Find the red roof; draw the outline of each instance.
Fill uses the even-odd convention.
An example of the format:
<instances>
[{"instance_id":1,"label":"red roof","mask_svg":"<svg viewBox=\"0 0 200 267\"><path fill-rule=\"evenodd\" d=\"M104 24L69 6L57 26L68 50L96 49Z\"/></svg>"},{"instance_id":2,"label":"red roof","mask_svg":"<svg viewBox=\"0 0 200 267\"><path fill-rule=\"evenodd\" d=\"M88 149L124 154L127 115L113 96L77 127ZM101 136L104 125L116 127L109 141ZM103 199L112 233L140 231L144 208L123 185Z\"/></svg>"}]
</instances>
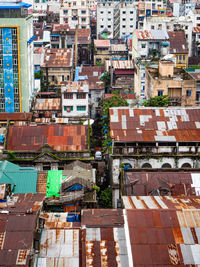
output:
<instances>
[{"instance_id":1,"label":"red roof","mask_svg":"<svg viewBox=\"0 0 200 267\"><path fill-rule=\"evenodd\" d=\"M110 108L110 123L111 137L115 139L115 141L128 142L180 142L189 141L191 142L200 141L200 108L186 108L180 107L172 108L139 108L120 107L116 108Z\"/></svg>"},{"instance_id":2,"label":"red roof","mask_svg":"<svg viewBox=\"0 0 200 267\"><path fill-rule=\"evenodd\" d=\"M87 128L83 125L55 125L49 125L27 126L10 126L7 144L7 150L16 151L37 151L41 149L46 143L56 151L78 151L87 149L86 139L87 133L86 134Z\"/></svg>"},{"instance_id":3,"label":"red roof","mask_svg":"<svg viewBox=\"0 0 200 267\"><path fill-rule=\"evenodd\" d=\"M115 69L114 71L115 75L134 75L134 70L132 69Z\"/></svg>"},{"instance_id":4,"label":"red roof","mask_svg":"<svg viewBox=\"0 0 200 267\"><path fill-rule=\"evenodd\" d=\"M32 117L32 113L0 113L0 121L5 121L9 120L14 121L31 121Z\"/></svg>"}]
</instances>

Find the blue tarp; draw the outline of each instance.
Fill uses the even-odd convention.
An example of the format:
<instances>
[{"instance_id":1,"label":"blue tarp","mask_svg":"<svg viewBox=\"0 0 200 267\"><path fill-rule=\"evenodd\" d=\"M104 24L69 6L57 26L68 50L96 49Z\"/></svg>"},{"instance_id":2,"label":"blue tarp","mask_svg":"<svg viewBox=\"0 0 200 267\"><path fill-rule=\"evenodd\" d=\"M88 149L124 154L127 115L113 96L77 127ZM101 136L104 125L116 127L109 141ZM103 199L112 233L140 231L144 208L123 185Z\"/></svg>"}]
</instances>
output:
<instances>
[{"instance_id":1,"label":"blue tarp","mask_svg":"<svg viewBox=\"0 0 200 267\"><path fill-rule=\"evenodd\" d=\"M27 42L29 45L35 38L36 40L36 36L33 35Z\"/></svg>"},{"instance_id":2,"label":"blue tarp","mask_svg":"<svg viewBox=\"0 0 200 267\"><path fill-rule=\"evenodd\" d=\"M74 185L70 187L65 191L74 191L84 189L84 187L83 186L78 184L74 184Z\"/></svg>"},{"instance_id":3,"label":"blue tarp","mask_svg":"<svg viewBox=\"0 0 200 267\"><path fill-rule=\"evenodd\" d=\"M4 134L0 134L0 143L3 143L4 141Z\"/></svg>"}]
</instances>

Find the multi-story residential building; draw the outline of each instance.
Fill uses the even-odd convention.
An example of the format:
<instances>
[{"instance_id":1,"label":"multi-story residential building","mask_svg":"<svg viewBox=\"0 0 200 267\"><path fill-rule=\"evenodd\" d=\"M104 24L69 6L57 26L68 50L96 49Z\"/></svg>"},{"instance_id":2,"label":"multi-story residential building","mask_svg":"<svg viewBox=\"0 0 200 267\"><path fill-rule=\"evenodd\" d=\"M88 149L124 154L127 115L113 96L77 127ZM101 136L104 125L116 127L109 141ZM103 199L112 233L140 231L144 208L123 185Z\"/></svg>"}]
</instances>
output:
<instances>
[{"instance_id":1,"label":"multi-story residential building","mask_svg":"<svg viewBox=\"0 0 200 267\"><path fill-rule=\"evenodd\" d=\"M87 0L81 0L83 1L77 0L72 0L74 1L68 0L63 0L61 5L60 14L60 24L67 24L72 28L89 28L90 26L89 8L87 4Z\"/></svg>"},{"instance_id":2,"label":"multi-story residential building","mask_svg":"<svg viewBox=\"0 0 200 267\"><path fill-rule=\"evenodd\" d=\"M200 149L200 138L199 123L200 109L195 107L188 108L180 107L157 108L153 107L150 108L146 107L139 108L121 107L115 107L109 109L110 115L110 133L112 140L112 153L110 156L110 162L112 177L111 177L113 192L113 204L116 209L117 205L117 201L120 197L119 190L120 192L120 167L127 165L131 168L144 170L146 168L158 169L159 168L183 168L198 169L200 165L199 155ZM135 183L137 182L137 178L135 176ZM148 182L148 176L146 176L147 180Z\"/></svg>"},{"instance_id":3,"label":"multi-story residential building","mask_svg":"<svg viewBox=\"0 0 200 267\"><path fill-rule=\"evenodd\" d=\"M0 3L0 112L18 112L22 111L25 112L29 111L32 96L34 91L33 48L33 31L32 16L28 16L28 9L31 5L16 0Z\"/></svg>"},{"instance_id":4,"label":"multi-story residential building","mask_svg":"<svg viewBox=\"0 0 200 267\"><path fill-rule=\"evenodd\" d=\"M90 118L94 118L99 116L100 114L100 109L99 104L103 97L105 92L105 82L101 80L101 78L105 70L104 71L104 66L83 66L83 65L79 67L76 67L75 77L75 81L82 81L84 80L88 82L89 86L89 96L88 94L89 100L89 112Z\"/></svg>"},{"instance_id":5,"label":"multi-story residential building","mask_svg":"<svg viewBox=\"0 0 200 267\"><path fill-rule=\"evenodd\" d=\"M89 85L87 81L78 81L76 82L68 82L65 87L64 85L61 89L62 97L62 113L63 117L67 117L70 119L79 119L88 118L89 106L88 93L89 95Z\"/></svg>"},{"instance_id":6,"label":"multi-story residential building","mask_svg":"<svg viewBox=\"0 0 200 267\"><path fill-rule=\"evenodd\" d=\"M105 60L111 60L109 59L118 60L124 60L128 59L128 51L126 46L124 43L114 44L109 40L94 40L94 64L98 63L105 63Z\"/></svg>"},{"instance_id":7,"label":"multi-story residential building","mask_svg":"<svg viewBox=\"0 0 200 267\"><path fill-rule=\"evenodd\" d=\"M121 38L124 36L131 35L135 29L136 27L136 10L133 2L131 1L126 1L122 2L116 1L110 1L108 2L104 0L98 2L97 7L97 37L100 38L104 37L103 33L107 31L107 36L114 39Z\"/></svg>"},{"instance_id":8,"label":"multi-story residential building","mask_svg":"<svg viewBox=\"0 0 200 267\"><path fill-rule=\"evenodd\" d=\"M163 61L165 60L159 62L159 66L155 67L146 67L145 80L145 95L147 99L157 96L162 95L168 95L171 100L171 105L192 106L196 106L196 83L195 79L190 76L187 72L182 69L174 68L174 62L170 61Z\"/></svg>"},{"instance_id":9,"label":"multi-story residential building","mask_svg":"<svg viewBox=\"0 0 200 267\"><path fill-rule=\"evenodd\" d=\"M135 3L137 7L137 29L142 30L144 26L144 21L145 17L156 16L162 16L166 14L166 0L165 2L161 0L152 0L148 1L142 2L137 2Z\"/></svg>"},{"instance_id":10,"label":"multi-story residential building","mask_svg":"<svg viewBox=\"0 0 200 267\"><path fill-rule=\"evenodd\" d=\"M161 57L167 55L169 52L169 38L168 34L166 30L151 30L149 31L145 30L143 31L135 30L133 34L133 38L132 42L133 46L132 51L133 58L148 57Z\"/></svg>"},{"instance_id":11,"label":"multi-story residential building","mask_svg":"<svg viewBox=\"0 0 200 267\"><path fill-rule=\"evenodd\" d=\"M184 31L185 33L185 37L187 41L189 52L189 56L193 55L192 54L193 47L192 46L192 35L193 23L191 18L187 17L168 17L166 16L162 17L158 16L155 16L151 17L146 17L144 20L144 25L142 29L145 30L157 30L176 31Z\"/></svg>"},{"instance_id":12,"label":"multi-story residential building","mask_svg":"<svg viewBox=\"0 0 200 267\"><path fill-rule=\"evenodd\" d=\"M58 24L54 24L51 33L51 47L54 48L74 48L75 54L75 64L89 64L90 60L90 45L91 41L90 34L90 29L86 28L87 29L73 29L68 26L70 25L64 24L66 25Z\"/></svg>"},{"instance_id":13,"label":"multi-story residential building","mask_svg":"<svg viewBox=\"0 0 200 267\"><path fill-rule=\"evenodd\" d=\"M45 51L44 62L41 68L43 70L44 78L45 85L53 89L56 88L60 88L60 86L65 84L68 81L72 80L73 76L73 72L74 68L73 63L73 49L71 48L65 48L63 49L48 49Z\"/></svg>"}]
</instances>

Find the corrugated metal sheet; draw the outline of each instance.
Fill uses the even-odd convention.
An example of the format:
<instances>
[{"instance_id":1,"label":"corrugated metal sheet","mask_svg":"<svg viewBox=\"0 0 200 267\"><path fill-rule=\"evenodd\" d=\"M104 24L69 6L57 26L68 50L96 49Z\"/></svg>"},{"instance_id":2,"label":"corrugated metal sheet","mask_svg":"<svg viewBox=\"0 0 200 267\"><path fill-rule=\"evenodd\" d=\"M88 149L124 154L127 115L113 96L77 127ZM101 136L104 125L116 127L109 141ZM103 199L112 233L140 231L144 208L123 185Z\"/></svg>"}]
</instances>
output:
<instances>
[{"instance_id":1,"label":"corrugated metal sheet","mask_svg":"<svg viewBox=\"0 0 200 267\"><path fill-rule=\"evenodd\" d=\"M167 171L159 172L135 172L129 171L125 173L125 185L126 194L129 195L143 196L151 194L157 190L161 191L164 187L164 189L168 188L172 196L176 196L185 195L187 191L187 196L193 196L197 195L200 188L200 173L186 172L165 172Z\"/></svg>"},{"instance_id":2,"label":"corrugated metal sheet","mask_svg":"<svg viewBox=\"0 0 200 267\"><path fill-rule=\"evenodd\" d=\"M67 82L66 86L62 87L61 89L62 93L69 92L78 92L82 93L80 92L88 93L89 91L89 85L87 81L75 81L77 82L73 81L69 81L71 82Z\"/></svg>"},{"instance_id":3,"label":"corrugated metal sheet","mask_svg":"<svg viewBox=\"0 0 200 267\"><path fill-rule=\"evenodd\" d=\"M169 40L169 36L166 30L148 30L150 31L146 30L142 31L136 30L137 38L140 40Z\"/></svg>"},{"instance_id":4,"label":"corrugated metal sheet","mask_svg":"<svg viewBox=\"0 0 200 267\"><path fill-rule=\"evenodd\" d=\"M87 149L86 139L87 133L87 127L83 125L39 125L35 126L31 126L13 127L11 126L9 131L7 145L7 149L13 151L38 151L43 145L47 144L57 151L78 151Z\"/></svg>"},{"instance_id":5,"label":"corrugated metal sheet","mask_svg":"<svg viewBox=\"0 0 200 267\"><path fill-rule=\"evenodd\" d=\"M29 251L32 250L33 240L36 223L36 214L41 206L44 195L38 194L37 195L31 194L22 194L18 195L14 195L9 199L7 199L6 205L7 205L4 209L0 208L0 265L3 266L22 266L28 265Z\"/></svg>"},{"instance_id":6,"label":"corrugated metal sheet","mask_svg":"<svg viewBox=\"0 0 200 267\"><path fill-rule=\"evenodd\" d=\"M130 141L135 142L140 142L171 141L175 142L176 141L185 142L189 141L193 142L196 141L200 141L199 121L200 113L200 108L180 108L182 107L174 108L137 108L133 109L128 107L120 107L118 108L110 108L110 121L111 137L115 139L115 141L128 142ZM122 122L126 119L127 125L127 130L122 129ZM163 130L163 124L160 124L160 122L165 122L165 130ZM159 113L155 112L159 109Z\"/></svg>"},{"instance_id":7,"label":"corrugated metal sheet","mask_svg":"<svg viewBox=\"0 0 200 267\"><path fill-rule=\"evenodd\" d=\"M67 222L67 218L68 214L67 212L63 213L42 213L40 214L40 218L44 219L45 221L44 225L44 229L59 229L72 228L73 225L72 222Z\"/></svg>"},{"instance_id":8,"label":"corrugated metal sheet","mask_svg":"<svg viewBox=\"0 0 200 267\"><path fill-rule=\"evenodd\" d=\"M65 258L79 258L79 230L74 229L70 229L64 230L66 229L54 229L46 230L46 229L42 231L42 233L40 247L40 257L51 257L60 258L58 257Z\"/></svg>"},{"instance_id":9,"label":"corrugated metal sheet","mask_svg":"<svg viewBox=\"0 0 200 267\"><path fill-rule=\"evenodd\" d=\"M56 98L48 99L50 98L45 99L41 99L39 98L37 99L36 100L36 104L35 102L34 110L43 111L49 110L50 111L54 111L61 110L61 100L60 98Z\"/></svg>"},{"instance_id":10,"label":"corrugated metal sheet","mask_svg":"<svg viewBox=\"0 0 200 267\"><path fill-rule=\"evenodd\" d=\"M73 62L73 53L72 49L68 48L63 48L65 49L48 49L45 51L44 62L42 66L43 67L50 67L57 68L64 67L62 68L72 67Z\"/></svg>"},{"instance_id":11,"label":"corrugated metal sheet","mask_svg":"<svg viewBox=\"0 0 200 267\"><path fill-rule=\"evenodd\" d=\"M194 209L199 208L200 202L200 198L198 197L182 197L162 196L122 196L123 202L126 209L142 209L140 210L147 209L151 209L149 210L156 209L156 210L163 209L183 210Z\"/></svg>"},{"instance_id":12,"label":"corrugated metal sheet","mask_svg":"<svg viewBox=\"0 0 200 267\"><path fill-rule=\"evenodd\" d=\"M149 198L143 197L142 199L146 198L146 202L143 202L143 207L141 208L134 207L131 203L132 208L127 210L127 215L129 232L130 239L130 243L132 251L133 266L171 266L175 265L180 266L184 266L188 265L197 266L200 262L199 224L200 222L199 218L200 210L200 198L184 198L160 197L164 204L167 205L167 209L159 207L155 208L153 207L149 208L145 204L149 205L153 201L157 206L155 197L151 197L151 201L149 203ZM132 199L134 205L136 200Z\"/></svg>"},{"instance_id":13,"label":"corrugated metal sheet","mask_svg":"<svg viewBox=\"0 0 200 267\"><path fill-rule=\"evenodd\" d=\"M124 228L106 228L103 226L100 228L86 228L86 232L82 234L82 252L83 250L82 258L82 262L83 266L128 266L128 256L126 242L125 233Z\"/></svg>"}]
</instances>

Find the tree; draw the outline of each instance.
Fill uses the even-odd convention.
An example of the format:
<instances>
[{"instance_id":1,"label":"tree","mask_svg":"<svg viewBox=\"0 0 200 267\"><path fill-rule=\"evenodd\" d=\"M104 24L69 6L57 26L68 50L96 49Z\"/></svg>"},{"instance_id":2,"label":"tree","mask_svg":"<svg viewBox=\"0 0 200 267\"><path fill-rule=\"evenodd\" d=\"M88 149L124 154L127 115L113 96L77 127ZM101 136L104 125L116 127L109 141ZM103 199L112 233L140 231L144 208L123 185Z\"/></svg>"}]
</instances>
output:
<instances>
[{"instance_id":1,"label":"tree","mask_svg":"<svg viewBox=\"0 0 200 267\"><path fill-rule=\"evenodd\" d=\"M99 203L102 208L112 208L112 189L110 188L108 188L106 189L102 191L101 190L100 196Z\"/></svg>"},{"instance_id":2,"label":"tree","mask_svg":"<svg viewBox=\"0 0 200 267\"><path fill-rule=\"evenodd\" d=\"M163 95L161 96L156 96L152 98L151 98L143 103L144 106L149 107L161 107L168 106L170 103L170 99L169 101L168 95Z\"/></svg>"},{"instance_id":3,"label":"tree","mask_svg":"<svg viewBox=\"0 0 200 267\"><path fill-rule=\"evenodd\" d=\"M108 72L104 72L100 79L100 80L105 82L105 87L108 88L109 88L110 84L110 78L111 80L110 73Z\"/></svg>"}]
</instances>

